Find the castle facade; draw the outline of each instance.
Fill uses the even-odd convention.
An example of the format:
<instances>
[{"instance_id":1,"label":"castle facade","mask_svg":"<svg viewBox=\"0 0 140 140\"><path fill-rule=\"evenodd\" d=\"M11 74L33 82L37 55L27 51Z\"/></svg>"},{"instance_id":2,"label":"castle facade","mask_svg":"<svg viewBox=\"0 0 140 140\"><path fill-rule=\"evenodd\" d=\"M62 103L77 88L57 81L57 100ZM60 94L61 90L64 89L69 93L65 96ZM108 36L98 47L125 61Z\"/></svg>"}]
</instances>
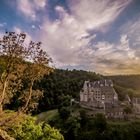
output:
<instances>
[{"instance_id":1,"label":"castle facade","mask_svg":"<svg viewBox=\"0 0 140 140\"><path fill-rule=\"evenodd\" d=\"M118 96L116 92L113 87L113 83L112 80L105 79L105 80L96 81L92 82L88 81L85 81L82 89L80 92L80 101L81 105L83 105L87 107L94 108L110 108L116 106L118 101Z\"/></svg>"}]
</instances>

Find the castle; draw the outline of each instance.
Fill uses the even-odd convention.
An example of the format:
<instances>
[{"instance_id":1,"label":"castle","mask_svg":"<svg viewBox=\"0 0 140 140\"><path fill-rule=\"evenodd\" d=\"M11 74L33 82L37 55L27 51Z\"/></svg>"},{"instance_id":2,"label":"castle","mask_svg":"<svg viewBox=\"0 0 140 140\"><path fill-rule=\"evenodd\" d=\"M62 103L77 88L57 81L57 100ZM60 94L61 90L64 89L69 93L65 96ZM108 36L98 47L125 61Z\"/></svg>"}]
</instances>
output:
<instances>
[{"instance_id":1,"label":"castle","mask_svg":"<svg viewBox=\"0 0 140 140\"><path fill-rule=\"evenodd\" d=\"M131 98L127 95L126 95L124 100L123 101L119 101L118 96L113 86L113 84L112 80L108 79L103 79L105 80L93 81L95 82L85 81L83 87L80 92L80 106L88 109L93 111L89 111L89 115L93 116L94 115L97 113L103 113L108 118L124 118L126 114L124 110L125 110L126 107L130 107L134 110L131 111L134 113L129 116L132 117L140 117L140 98L136 98L130 99Z\"/></svg>"},{"instance_id":2,"label":"castle","mask_svg":"<svg viewBox=\"0 0 140 140\"><path fill-rule=\"evenodd\" d=\"M116 92L113 87L113 82L111 80L105 79L106 80L94 81L96 82L85 81L82 89L80 92L80 101L81 105L83 105L90 108L110 108L116 106L117 106L118 98L118 96Z\"/></svg>"}]
</instances>

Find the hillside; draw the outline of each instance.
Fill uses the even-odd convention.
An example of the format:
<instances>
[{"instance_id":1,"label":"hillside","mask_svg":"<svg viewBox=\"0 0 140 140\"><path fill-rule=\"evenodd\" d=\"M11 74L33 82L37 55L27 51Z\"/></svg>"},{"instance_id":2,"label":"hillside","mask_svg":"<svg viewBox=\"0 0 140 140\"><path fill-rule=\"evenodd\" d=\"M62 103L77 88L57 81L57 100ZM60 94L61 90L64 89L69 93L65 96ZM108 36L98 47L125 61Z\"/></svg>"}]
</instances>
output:
<instances>
[{"instance_id":1,"label":"hillside","mask_svg":"<svg viewBox=\"0 0 140 140\"><path fill-rule=\"evenodd\" d=\"M117 76L109 76L108 78L112 79L115 83L116 84L125 88L130 88L134 90L140 90L140 75L119 75Z\"/></svg>"},{"instance_id":2,"label":"hillside","mask_svg":"<svg viewBox=\"0 0 140 140\"><path fill-rule=\"evenodd\" d=\"M139 85L140 81L140 75L119 76L112 76L104 77L94 72L89 72L81 70L66 70L56 69L53 73L48 76L45 76L40 82L35 85L36 88L39 88L44 91L44 97L40 100L39 105L38 111L40 112L45 111L49 109L53 109L58 108L62 106L66 106L70 104L70 100L71 98L75 98L79 99L79 93L82 87L85 80L95 81L103 78L108 78L113 80L114 86L115 89L119 96L119 99L122 100L124 99L126 94L130 95L130 97L140 95L139 93L140 87Z\"/></svg>"},{"instance_id":3,"label":"hillside","mask_svg":"<svg viewBox=\"0 0 140 140\"><path fill-rule=\"evenodd\" d=\"M114 83L115 87L118 91L122 90L123 91L127 94L127 92L134 95L135 96L140 96L140 75L120 75L116 76L109 76L104 78L107 78L112 79Z\"/></svg>"},{"instance_id":4,"label":"hillside","mask_svg":"<svg viewBox=\"0 0 140 140\"><path fill-rule=\"evenodd\" d=\"M140 85L139 87L140 79L140 75L119 76L104 76L97 74L94 72L89 72L81 70L68 70L56 69L54 72L47 76L45 76L42 78L40 82L35 83L34 88L35 89L39 89L43 91L43 96L41 100L39 102L39 107L35 110L32 112L36 113L43 112L47 110L56 109L62 106L69 106L70 104L70 99L73 98L79 99L79 93L82 87L85 80L88 80L93 81L98 80L104 78L112 79L114 84L114 87L119 96L119 99L122 100L124 99L126 94L130 95L130 97L135 96L140 96L139 92L140 90ZM15 106L16 104L15 99L14 102L13 101L12 106Z\"/></svg>"},{"instance_id":5,"label":"hillside","mask_svg":"<svg viewBox=\"0 0 140 140\"><path fill-rule=\"evenodd\" d=\"M39 110L42 111L49 109L57 108L64 105L64 106L69 104L70 98L79 98L79 93L82 87L85 80L89 80L92 81L97 80L101 78L101 75L97 74L93 72L88 72L80 70L64 70L56 69L53 73L48 76L46 76L38 83L36 83L35 87L38 88L39 88L44 91L44 97L40 100L39 105Z\"/></svg>"}]
</instances>

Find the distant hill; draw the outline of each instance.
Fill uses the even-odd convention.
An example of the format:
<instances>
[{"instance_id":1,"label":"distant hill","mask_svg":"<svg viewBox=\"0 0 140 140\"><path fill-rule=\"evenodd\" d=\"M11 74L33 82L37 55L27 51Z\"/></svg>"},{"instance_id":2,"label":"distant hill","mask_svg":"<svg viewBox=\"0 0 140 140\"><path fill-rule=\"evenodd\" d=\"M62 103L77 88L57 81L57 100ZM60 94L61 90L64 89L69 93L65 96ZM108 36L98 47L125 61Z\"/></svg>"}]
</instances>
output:
<instances>
[{"instance_id":1,"label":"distant hill","mask_svg":"<svg viewBox=\"0 0 140 140\"><path fill-rule=\"evenodd\" d=\"M136 90L140 90L140 75L119 75L117 76L109 76L108 78L112 79L115 83L116 84L125 88L130 88Z\"/></svg>"},{"instance_id":2,"label":"distant hill","mask_svg":"<svg viewBox=\"0 0 140 140\"><path fill-rule=\"evenodd\" d=\"M108 78L113 80L114 86L115 87L117 91L122 92L119 94L124 94L122 93L129 94L133 94L133 96L140 96L140 75L118 75L116 76L105 76L105 78Z\"/></svg>"}]
</instances>

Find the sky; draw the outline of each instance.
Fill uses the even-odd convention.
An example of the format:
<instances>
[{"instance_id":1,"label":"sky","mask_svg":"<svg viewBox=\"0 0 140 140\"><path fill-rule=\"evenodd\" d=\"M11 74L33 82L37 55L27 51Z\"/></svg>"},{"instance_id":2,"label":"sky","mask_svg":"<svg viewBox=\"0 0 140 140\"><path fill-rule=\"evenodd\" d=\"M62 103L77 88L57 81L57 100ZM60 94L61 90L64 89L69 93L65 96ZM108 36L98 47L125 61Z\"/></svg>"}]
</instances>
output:
<instances>
[{"instance_id":1,"label":"sky","mask_svg":"<svg viewBox=\"0 0 140 140\"><path fill-rule=\"evenodd\" d=\"M92 71L102 74L107 75L130 74L140 74L140 0L0 0L0 38L5 31L14 31L18 33L23 32L27 34L27 40L26 45L31 40L36 42L41 41L43 49L46 51L53 60L53 64L56 68L69 69L77 69L81 70Z\"/></svg>"}]
</instances>

